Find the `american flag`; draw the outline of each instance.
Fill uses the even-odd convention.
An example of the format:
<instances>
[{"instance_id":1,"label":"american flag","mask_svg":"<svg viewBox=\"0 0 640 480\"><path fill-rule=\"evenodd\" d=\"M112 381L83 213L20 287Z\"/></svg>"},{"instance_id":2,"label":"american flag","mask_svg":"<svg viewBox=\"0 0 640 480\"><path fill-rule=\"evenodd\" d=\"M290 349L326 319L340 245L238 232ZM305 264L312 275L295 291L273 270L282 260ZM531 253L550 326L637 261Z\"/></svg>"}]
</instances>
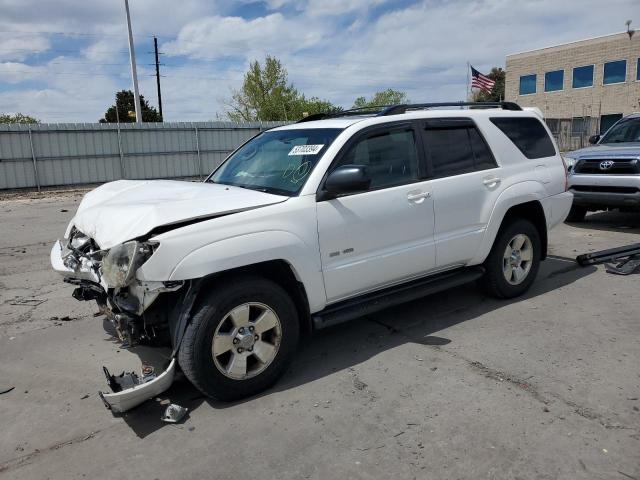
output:
<instances>
[{"instance_id":1,"label":"american flag","mask_svg":"<svg viewBox=\"0 0 640 480\"><path fill-rule=\"evenodd\" d=\"M471 88L476 88L491 93L492 89L495 84L495 81L484 75L475 69L474 67L470 66L472 74Z\"/></svg>"}]
</instances>

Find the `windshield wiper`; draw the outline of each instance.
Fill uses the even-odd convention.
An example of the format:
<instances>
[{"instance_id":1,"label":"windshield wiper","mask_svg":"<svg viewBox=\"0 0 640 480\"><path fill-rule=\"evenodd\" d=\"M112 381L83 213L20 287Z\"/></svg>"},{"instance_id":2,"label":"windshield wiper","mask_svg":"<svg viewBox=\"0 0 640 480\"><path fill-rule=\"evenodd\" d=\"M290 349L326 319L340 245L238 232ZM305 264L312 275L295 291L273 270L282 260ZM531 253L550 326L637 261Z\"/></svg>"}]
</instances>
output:
<instances>
[{"instance_id":1,"label":"windshield wiper","mask_svg":"<svg viewBox=\"0 0 640 480\"><path fill-rule=\"evenodd\" d=\"M283 189L279 189L274 187L252 186L240 186L243 188L247 188L253 190L259 191L265 193L273 194L278 195L291 196L291 192L288 191Z\"/></svg>"},{"instance_id":2,"label":"windshield wiper","mask_svg":"<svg viewBox=\"0 0 640 480\"><path fill-rule=\"evenodd\" d=\"M273 187L245 185L243 184L236 184L228 182L211 182L213 183L237 187L250 190L258 191L266 193L284 196L292 196L292 192L286 190Z\"/></svg>"}]
</instances>

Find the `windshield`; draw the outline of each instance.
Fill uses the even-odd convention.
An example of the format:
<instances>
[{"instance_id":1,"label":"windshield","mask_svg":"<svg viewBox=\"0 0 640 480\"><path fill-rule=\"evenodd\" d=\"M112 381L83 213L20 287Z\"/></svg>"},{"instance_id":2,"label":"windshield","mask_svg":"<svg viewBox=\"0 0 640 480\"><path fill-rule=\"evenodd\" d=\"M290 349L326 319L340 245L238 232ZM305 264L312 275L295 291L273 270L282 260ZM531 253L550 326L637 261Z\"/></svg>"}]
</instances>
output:
<instances>
[{"instance_id":1,"label":"windshield","mask_svg":"<svg viewBox=\"0 0 640 480\"><path fill-rule=\"evenodd\" d=\"M215 183L237 186L282 195L292 196L299 192L317 162L342 129L290 129L264 132L248 142L231 155L213 174L207 181Z\"/></svg>"},{"instance_id":2,"label":"windshield","mask_svg":"<svg viewBox=\"0 0 640 480\"><path fill-rule=\"evenodd\" d=\"M636 142L640 142L640 118L637 117L620 121L608 130L599 143L615 143Z\"/></svg>"}]
</instances>

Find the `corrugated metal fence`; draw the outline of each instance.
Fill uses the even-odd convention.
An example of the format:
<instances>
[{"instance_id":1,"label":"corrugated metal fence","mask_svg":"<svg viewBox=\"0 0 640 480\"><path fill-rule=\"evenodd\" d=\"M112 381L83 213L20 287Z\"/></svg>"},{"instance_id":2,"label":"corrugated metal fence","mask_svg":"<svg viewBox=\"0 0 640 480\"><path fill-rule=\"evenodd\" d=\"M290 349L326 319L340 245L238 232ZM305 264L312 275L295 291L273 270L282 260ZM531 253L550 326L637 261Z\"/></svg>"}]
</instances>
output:
<instances>
[{"instance_id":1,"label":"corrugated metal fence","mask_svg":"<svg viewBox=\"0 0 640 480\"><path fill-rule=\"evenodd\" d=\"M7 189L107 182L123 178L132 179L195 177L206 175L219 165L230 152L247 139L261 131L282 124L275 122L238 124L227 122L200 122L195 123L91 124L78 124L0 125L0 189Z\"/></svg>"}]
</instances>

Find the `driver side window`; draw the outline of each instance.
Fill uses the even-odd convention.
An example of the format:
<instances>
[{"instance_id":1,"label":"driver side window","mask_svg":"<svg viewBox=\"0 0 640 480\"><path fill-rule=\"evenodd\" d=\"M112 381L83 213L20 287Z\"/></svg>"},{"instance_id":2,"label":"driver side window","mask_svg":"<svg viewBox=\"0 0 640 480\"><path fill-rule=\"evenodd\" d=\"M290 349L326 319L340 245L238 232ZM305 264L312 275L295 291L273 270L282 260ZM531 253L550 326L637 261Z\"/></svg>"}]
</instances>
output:
<instances>
[{"instance_id":1,"label":"driver side window","mask_svg":"<svg viewBox=\"0 0 640 480\"><path fill-rule=\"evenodd\" d=\"M418 158L413 128L376 132L360 140L352 146L336 167L347 165L365 165L371 178L370 190L385 188L411 183L418 180Z\"/></svg>"}]
</instances>

